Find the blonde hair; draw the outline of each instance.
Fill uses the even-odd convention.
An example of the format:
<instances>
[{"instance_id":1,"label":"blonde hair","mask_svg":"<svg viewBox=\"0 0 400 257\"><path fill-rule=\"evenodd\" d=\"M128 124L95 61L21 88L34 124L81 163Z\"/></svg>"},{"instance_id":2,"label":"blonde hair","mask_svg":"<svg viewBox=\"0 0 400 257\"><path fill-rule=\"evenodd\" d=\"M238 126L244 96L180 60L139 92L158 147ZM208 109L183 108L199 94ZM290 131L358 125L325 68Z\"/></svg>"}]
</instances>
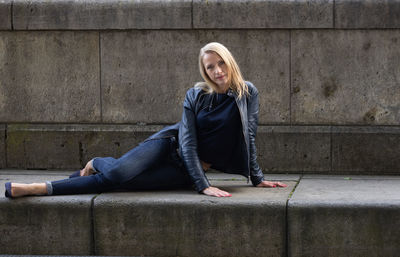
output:
<instances>
[{"instance_id":1,"label":"blonde hair","mask_svg":"<svg viewBox=\"0 0 400 257\"><path fill-rule=\"evenodd\" d=\"M200 82L195 85L210 93L217 91L218 86L210 79L206 72L203 62L203 58L206 53L214 52L220 56L225 63L227 67L228 73L228 82L232 90L237 94L239 98L248 93L248 88L243 78L240 70L238 65L230 51L223 45L219 43L215 42L211 42L206 45L200 49L199 60L199 65L200 73L203 78L206 82Z\"/></svg>"}]
</instances>

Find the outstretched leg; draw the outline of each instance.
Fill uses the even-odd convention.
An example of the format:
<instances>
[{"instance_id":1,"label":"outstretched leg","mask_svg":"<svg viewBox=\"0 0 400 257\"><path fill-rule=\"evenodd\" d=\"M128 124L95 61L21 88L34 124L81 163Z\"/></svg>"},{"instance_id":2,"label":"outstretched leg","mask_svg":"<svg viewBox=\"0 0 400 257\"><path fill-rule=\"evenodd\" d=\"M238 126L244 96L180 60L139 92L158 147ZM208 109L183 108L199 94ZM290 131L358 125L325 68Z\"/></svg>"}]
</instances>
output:
<instances>
[{"instance_id":1,"label":"outstretched leg","mask_svg":"<svg viewBox=\"0 0 400 257\"><path fill-rule=\"evenodd\" d=\"M171 151L175 151L173 143L170 138L163 138L159 139L150 140L143 142L128 152L118 159L110 158L112 157L102 158L93 158L93 169L105 175L104 177L116 185L124 184L136 177L144 171L156 166L170 155Z\"/></svg>"},{"instance_id":2,"label":"outstretched leg","mask_svg":"<svg viewBox=\"0 0 400 257\"><path fill-rule=\"evenodd\" d=\"M111 157L101 158L96 158L89 162L81 172L80 176L68 179L50 182L33 184L22 184L12 183L10 191L12 197L17 197L27 195L47 195L98 193L112 190L118 188L130 181L144 171L148 170L157 165L167 158L173 149L173 141L169 138L163 138L143 142L138 146L128 152L120 158L116 159ZM92 176L93 172L98 172Z\"/></svg>"}]
</instances>

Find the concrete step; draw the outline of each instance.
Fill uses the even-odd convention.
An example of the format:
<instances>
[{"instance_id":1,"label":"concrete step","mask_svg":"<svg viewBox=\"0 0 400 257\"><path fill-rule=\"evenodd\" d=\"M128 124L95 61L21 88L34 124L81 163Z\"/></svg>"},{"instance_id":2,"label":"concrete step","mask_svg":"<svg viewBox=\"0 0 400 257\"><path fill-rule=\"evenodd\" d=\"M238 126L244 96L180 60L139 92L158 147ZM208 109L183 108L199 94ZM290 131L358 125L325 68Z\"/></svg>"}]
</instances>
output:
<instances>
[{"instance_id":1,"label":"concrete step","mask_svg":"<svg viewBox=\"0 0 400 257\"><path fill-rule=\"evenodd\" d=\"M4 197L4 186L0 186L0 254L81 255L162 256L396 256L400 249L400 223L398 219L400 212L400 176L366 176L278 175L266 175L269 180L281 180L288 184L288 188L256 188L246 184L242 177L212 172L209 176L212 184L233 193L231 198L211 198L189 190L118 192L90 195L28 197L10 200ZM14 170L0 170L0 181L35 182L65 178L70 172Z\"/></svg>"},{"instance_id":2,"label":"concrete step","mask_svg":"<svg viewBox=\"0 0 400 257\"><path fill-rule=\"evenodd\" d=\"M54 256L71 257L92 257L93 255L60 255L34 255L20 254L16 255L6 254L0 254L0 257L50 257ZM102 256L96 255L96 257L104 257ZM120 257L118 256L113 256L116 257ZM133 255L132 257L134 257Z\"/></svg>"},{"instance_id":3,"label":"concrete step","mask_svg":"<svg viewBox=\"0 0 400 257\"><path fill-rule=\"evenodd\" d=\"M385 175L400 174L400 148L398 144L400 137L400 127L380 126L369 127L361 126L266 126L260 125L258 129L257 142L258 164L268 173L301 173L379 175ZM5 126L0 125L0 168L35 169L78 169L95 156L108 156L119 157L163 127L159 125L93 124L16 124Z\"/></svg>"}]
</instances>

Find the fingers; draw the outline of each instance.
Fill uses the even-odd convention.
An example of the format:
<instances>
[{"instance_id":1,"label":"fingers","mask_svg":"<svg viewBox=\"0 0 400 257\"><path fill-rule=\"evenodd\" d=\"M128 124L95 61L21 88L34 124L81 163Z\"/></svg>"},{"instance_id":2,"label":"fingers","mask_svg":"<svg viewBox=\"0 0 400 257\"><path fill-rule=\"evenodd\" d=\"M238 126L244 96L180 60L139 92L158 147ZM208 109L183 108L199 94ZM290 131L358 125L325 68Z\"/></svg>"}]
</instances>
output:
<instances>
[{"instance_id":1,"label":"fingers","mask_svg":"<svg viewBox=\"0 0 400 257\"><path fill-rule=\"evenodd\" d=\"M256 186L259 187L266 187L270 188L281 187L287 187L287 185L283 183L279 182L263 181L261 183Z\"/></svg>"},{"instance_id":2,"label":"fingers","mask_svg":"<svg viewBox=\"0 0 400 257\"><path fill-rule=\"evenodd\" d=\"M287 187L287 185L283 183L280 182L276 182L276 186L281 187Z\"/></svg>"},{"instance_id":3,"label":"fingers","mask_svg":"<svg viewBox=\"0 0 400 257\"><path fill-rule=\"evenodd\" d=\"M230 197L233 196L229 193L225 191L218 189L220 188L212 187L208 187L202 191L202 193L210 196L219 197Z\"/></svg>"}]
</instances>

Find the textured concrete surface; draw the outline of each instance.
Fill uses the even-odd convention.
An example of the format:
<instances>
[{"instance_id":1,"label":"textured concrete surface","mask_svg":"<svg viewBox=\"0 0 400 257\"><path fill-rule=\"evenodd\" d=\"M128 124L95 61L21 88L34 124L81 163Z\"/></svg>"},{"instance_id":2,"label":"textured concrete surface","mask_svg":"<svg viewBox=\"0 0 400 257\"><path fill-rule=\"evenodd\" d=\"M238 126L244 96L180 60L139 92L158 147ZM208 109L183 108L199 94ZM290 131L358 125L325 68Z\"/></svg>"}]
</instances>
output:
<instances>
[{"instance_id":1,"label":"textured concrete surface","mask_svg":"<svg viewBox=\"0 0 400 257\"><path fill-rule=\"evenodd\" d=\"M101 33L102 63L102 101L104 121L116 123L128 122L135 123L173 123L181 119L182 105L186 90L193 86L196 81L200 81L200 75L198 69L198 53L201 47L212 41L217 41L226 45L236 57L246 80L252 81L260 91L260 122L285 123L289 118L289 33L284 31L267 32L234 30L226 31L147 31L107 32Z\"/></svg>"},{"instance_id":2,"label":"textured concrete surface","mask_svg":"<svg viewBox=\"0 0 400 257\"><path fill-rule=\"evenodd\" d=\"M0 121L5 122L92 122L100 120L99 60L99 37L97 32L0 32Z\"/></svg>"},{"instance_id":3,"label":"textured concrete surface","mask_svg":"<svg viewBox=\"0 0 400 257\"><path fill-rule=\"evenodd\" d=\"M4 198L4 182L40 182L65 178L71 171L4 170L0 171L0 228L2 232L0 254L114 255L161 256L341 256L396 256L398 251L400 199L400 176L377 176L297 175L270 174L267 179L285 181L289 188L254 188L239 176L217 173L207 173L212 184L233 193L232 198L214 198L201 195L192 190L117 192L93 195L47 197L28 197L11 200ZM296 181L300 181L293 193Z\"/></svg>"},{"instance_id":4,"label":"textured concrete surface","mask_svg":"<svg viewBox=\"0 0 400 257\"><path fill-rule=\"evenodd\" d=\"M259 126L257 138L258 164L267 172L298 172L307 173L318 172L329 173L331 169L331 137L330 132L331 128L328 126L298 126L294 127L288 126Z\"/></svg>"},{"instance_id":5,"label":"textured concrete surface","mask_svg":"<svg viewBox=\"0 0 400 257\"><path fill-rule=\"evenodd\" d=\"M262 189L249 186L243 181L214 181L213 185L218 186L232 193L232 198L212 198L198 194L193 191L145 192L102 194L96 198L94 216L96 248L96 254L105 255L127 255L170 256L285 256L285 224L286 202L295 182L287 182L290 186L284 189ZM109 212L111 206L119 212Z\"/></svg>"},{"instance_id":6,"label":"textured concrete surface","mask_svg":"<svg viewBox=\"0 0 400 257\"><path fill-rule=\"evenodd\" d=\"M0 169L6 167L6 138L5 140L6 132L5 125L1 124L0 125Z\"/></svg>"},{"instance_id":7,"label":"textured concrete surface","mask_svg":"<svg viewBox=\"0 0 400 257\"><path fill-rule=\"evenodd\" d=\"M90 160L95 157L106 156L119 157L149 136L160 129L163 126L137 126L121 125L117 126L111 125L68 125L46 124L16 124L8 126L7 141L8 167L12 168L47 169L76 169L81 168Z\"/></svg>"},{"instance_id":8,"label":"textured concrete surface","mask_svg":"<svg viewBox=\"0 0 400 257\"><path fill-rule=\"evenodd\" d=\"M0 0L0 30L10 30L11 28L11 0Z\"/></svg>"},{"instance_id":9,"label":"textured concrete surface","mask_svg":"<svg viewBox=\"0 0 400 257\"><path fill-rule=\"evenodd\" d=\"M152 134L160 130L164 126L148 125L117 125L49 124L13 124L8 126L7 137L7 157L8 167L13 168L46 169L75 169L83 167L88 161L95 157L108 156L119 157L137 145ZM331 167L330 154L330 127L297 127L259 126L257 138L258 156L258 162L265 172L284 172L295 173L299 171L304 172L329 172Z\"/></svg>"},{"instance_id":10,"label":"textured concrete surface","mask_svg":"<svg viewBox=\"0 0 400 257\"><path fill-rule=\"evenodd\" d=\"M265 0L252 1L248 0L231 1L203 0L180 0L165 1L159 0L146 1L134 0L91 0L69 1L65 0L49 1L38 0L34 1L14 0L13 9L13 24L16 30L96 30L119 29L157 29L224 28L230 29L247 28L253 29L266 28L282 29L339 28L363 29L386 28L400 28L400 0L367 1L357 0L348 1L342 0L297 0L293 1ZM11 29L11 0L0 0L0 29Z\"/></svg>"},{"instance_id":11,"label":"textured concrete surface","mask_svg":"<svg viewBox=\"0 0 400 257\"><path fill-rule=\"evenodd\" d=\"M378 174L399 174L400 160L400 147L399 143L400 137L400 128L394 127L333 127L332 130L332 169L337 172L346 173Z\"/></svg>"},{"instance_id":12,"label":"textured concrete surface","mask_svg":"<svg viewBox=\"0 0 400 257\"><path fill-rule=\"evenodd\" d=\"M38 182L42 182L48 180L57 180L65 178L64 174L60 175L43 171L33 173L28 171L18 172L14 171L17 175L10 172L1 171L0 178L1 185L0 190L0 230L2 235L0 238L0 253L5 254L30 254L63 255L73 254L74 255L91 255L92 245L91 200L94 195L46 197L29 197L10 200L4 197L4 183L8 181L25 183Z\"/></svg>"},{"instance_id":13,"label":"textured concrete surface","mask_svg":"<svg viewBox=\"0 0 400 257\"><path fill-rule=\"evenodd\" d=\"M246 181L248 180L244 177L240 175L223 173L210 169L211 170L206 173L208 179L211 181ZM265 173L265 179L269 181L296 181L300 180L301 175L297 174L281 174L269 173ZM0 173L1 175L1 171L0 169Z\"/></svg>"},{"instance_id":14,"label":"textured concrete surface","mask_svg":"<svg viewBox=\"0 0 400 257\"><path fill-rule=\"evenodd\" d=\"M292 74L292 97L291 106L292 122L296 123L319 124L328 124L399 125L400 117L400 92L398 88L400 72L398 68L400 57L400 31L396 30L357 30L320 30L318 31L292 31L292 53L291 68Z\"/></svg>"},{"instance_id":15,"label":"textured concrete surface","mask_svg":"<svg viewBox=\"0 0 400 257\"><path fill-rule=\"evenodd\" d=\"M372 127L358 126L259 126L256 141L257 147L258 163L265 173L289 173L354 174L399 174L399 161L400 149L398 145L400 134L400 128L388 126L376 126ZM7 156L7 167L12 168L47 169L77 169L83 167L91 158L108 156L119 157L137 145L149 136L164 127L159 125L93 124L10 124L8 127L5 147L3 138L0 142L0 154L4 158L2 167L6 167L5 157Z\"/></svg>"},{"instance_id":16,"label":"textured concrete surface","mask_svg":"<svg viewBox=\"0 0 400 257\"><path fill-rule=\"evenodd\" d=\"M346 0L335 0L335 28L400 28L400 0L382 0L378 1L370 0L354 0L350 1Z\"/></svg>"},{"instance_id":17,"label":"textured concrete surface","mask_svg":"<svg viewBox=\"0 0 400 257\"><path fill-rule=\"evenodd\" d=\"M330 177L330 179L302 179L288 204L288 223L289 231L288 238L289 256L325 256L329 257L352 256L376 257L381 256L397 256L400 249L398 242L400 222L398 218L400 214L400 194L398 189L400 185L400 177L388 179L343 179Z\"/></svg>"},{"instance_id":18,"label":"textured concrete surface","mask_svg":"<svg viewBox=\"0 0 400 257\"><path fill-rule=\"evenodd\" d=\"M337 180L387 180L393 180L400 179L400 175L332 175L312 174L305 174L301 176L301 179L320 179L325 180L323 179L330 180L332 179ZM273 174L274 178L278 176L280 174ZM285 177L287 176L285 175L281 175Z\"/></svg>"},{"instance_id":19,"label":"textured concrete surface","mask_svg":"<svg viewBox=\"0 0 400 257\"><path fill-rule=\"evenodd\" d=\"M202 0L194 0L193 5L193 27L196 28L285 28L333 28L333 0L319 0L315 1L309 0L281 1L254 1L246 0L226 1L210 0L206 1Z\"/></svg>"},{"instance_id":20,"label":"textured concrete surface","mask_svg":"<svg viewBox=\"0 0 400 257\"><path fill-rule=\"evenodd\" d=\"M174 0L170 1L156 0L149 1L133 0L92 0L70 1L65 0L51 1L36 1L14 0L14 28L18 30L51 30L55 29L68 30L84 30L88 29L92 30L121 29L172 29L191 28L191 0Z\"/></svg>"}]
</instances>

